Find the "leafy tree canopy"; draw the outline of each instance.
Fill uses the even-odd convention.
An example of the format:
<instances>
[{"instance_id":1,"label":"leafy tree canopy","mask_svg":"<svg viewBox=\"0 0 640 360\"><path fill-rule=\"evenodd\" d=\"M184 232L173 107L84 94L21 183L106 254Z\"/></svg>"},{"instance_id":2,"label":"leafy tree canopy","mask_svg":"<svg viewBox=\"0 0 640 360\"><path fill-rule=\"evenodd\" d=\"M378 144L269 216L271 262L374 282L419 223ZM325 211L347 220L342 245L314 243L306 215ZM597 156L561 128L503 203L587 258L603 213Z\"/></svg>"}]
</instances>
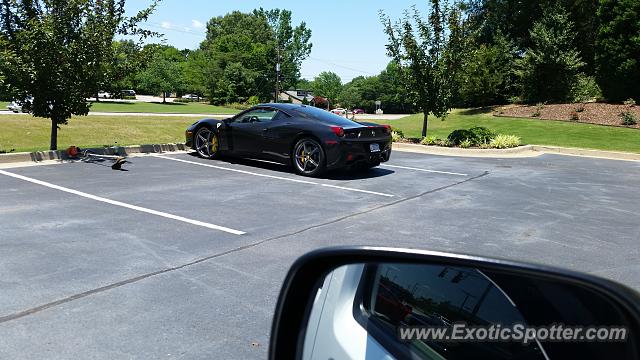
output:
<instances>
[{"instance_id":1,"label":"leafy tree canopy","mask_svg":"<svg viewBox=\"0 0 640 360\"><path fill-rule=\"evenodd\" d=\"M110 76L110 63L113 57L113 41L115 34L149 36L154 34L136 27L138 23L146 19L155 7L156 3L131 18L125 17L124 0L106 0L98 1L86 0L64 1L34 0L0 0L0 36L2 65L0 69L4 86L10 95L18 99L33 96L30 112L35 116L52 119L51 141L50 148L56 150L58 124L65 124L72 115L87 115L90 106L85 99L95 94Z\"/></svg>"},{"instance_id":2,"label":"leafy tree canopy","mask_svg":"<svg viewBox=\"0 0 640 360\"><path fill-rule=\"evenodd\" d=\"M605 97L613 101L623 101L630 97L640 103L640 1L634 0L601 0L597 14L601 25L597 34L596 58L597 66L597 78Z\"/></svg>"}]
</instances>

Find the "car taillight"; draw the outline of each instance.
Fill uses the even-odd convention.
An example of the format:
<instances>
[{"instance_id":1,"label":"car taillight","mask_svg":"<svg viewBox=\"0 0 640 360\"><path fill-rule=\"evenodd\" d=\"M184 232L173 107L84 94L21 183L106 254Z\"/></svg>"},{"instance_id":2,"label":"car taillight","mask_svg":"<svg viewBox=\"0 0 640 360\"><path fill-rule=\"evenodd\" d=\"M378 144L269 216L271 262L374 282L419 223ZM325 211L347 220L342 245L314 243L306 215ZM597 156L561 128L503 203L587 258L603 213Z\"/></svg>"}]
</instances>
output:
<instances>
[{"instance_id":1,"label":"car taillight","mask_svg":"<svg viewBox=\"0 0 640 360\"><path fill-rule=\"evenodd\" d=\"M334 126L330 126L331 130L339 137L343 137L344 135L344 129L342 127Z\"/></svg>"},{"instance_id":2,"label":"car taillight","mask_svg":"<svg viewBox=\"0 0 640 360\"><path fill-rule=\"evenodd\" d=\"M385 133L387 133L387 134L391 133L392 130L390 125L386 125L386 124L382 126L385 128Z\"/></svg>"}]
</instances>

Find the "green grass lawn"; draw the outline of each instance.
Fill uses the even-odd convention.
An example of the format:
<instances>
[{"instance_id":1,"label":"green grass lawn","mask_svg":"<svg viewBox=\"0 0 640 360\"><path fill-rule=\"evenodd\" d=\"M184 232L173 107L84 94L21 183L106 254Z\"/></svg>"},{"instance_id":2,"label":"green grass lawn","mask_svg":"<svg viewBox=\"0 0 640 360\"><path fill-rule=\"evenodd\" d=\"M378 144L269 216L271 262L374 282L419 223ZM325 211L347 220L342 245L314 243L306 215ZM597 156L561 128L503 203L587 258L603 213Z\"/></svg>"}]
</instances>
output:
<instances>
[{"instance_id":1,"label":"green grass lawn","mask_svg":"<svg viewBox=\"0 0 640 360\"><path fill-rule=\"evenodd\" d=\"M121 112L144 113L165 113L188 114L235 114L241 111L235 109L226 107L211 105L204 103L168 103L128 102L121 101L119 102L112 102L103 101L92 103L91 111L100 112Z\"/></svg>"},{"instance_id":2,"label":"green grass lawn","mask_svg":"<svg viewBox=\"0 0 640 360\"><path fill-rule=\"evenodd\" d=\"M7 106L9 105L9 102L4 102L0 101L0 110L7 110Z\"/></svg>"},{"instance_id":3,"label":"green grass lawn","mask_svg":"<svg viewBox=\"0 0 640 360\"><path fill-rule=\"evenodd\" d=\"M184 142L184 132L188 125L192 124L197 118L172 117L98 116L73 117L67 125L61 125L58 134L58 149L65 149L71 145L83 147L100 147L104 145L129 145L159 143L169 143ZM49 119L35 118L28 115L0 115L0 151L9 151L13 148L17 152L45 150L49 149L50 123Z\"/></svg>"},{"instance_id":4,"label":"green grass lawn","mask_svg":"<svg viewBox=\"0 0 640 360\"><path fill-rule=\"evenodd\" d=\"M477 126L484 126L500 133L517 135L521 137L524 144L550 145L620 151L640 153L640 130L569 122L494 117L489 114L467 112L455 109L446 120L431 119L429 125L429 135L445 138L452 130ZM92 147L117 144L122 145L183 142L185 128L196 118L140 116L88 116L71 118L68 125L62 125L59 131L59 148L64 149L69 146ZM1 115L0 120L0 151L25 151L46 150L49 144L50 120L23 115ZM422 122L422 115L414 115L398 120L375 122L387 123L402 130L407 137L420 137Z\"/></svg>"},{"instance_id":5,"label":"green grass lawn","mask_svg":"<svg viewBox=\"0 0 640 360\"><path fill-rule=\"evenodd\" d=\"M547 145L631 152L640 153L640 130L625 128L559 121L495 117L488 113L480 113L462 110L455 110L443 121L434 117L429 118L428 136L435 136L439 138L446 138L450 132L457 129L484 126L499 133L516 135L521 137L523 144ZM389 121L373 120L378 123L386 123L403 131L405 137L419 138L421 134L423 118L422 114L415 114L402 119Z\"/></svg>"}]
</instances>

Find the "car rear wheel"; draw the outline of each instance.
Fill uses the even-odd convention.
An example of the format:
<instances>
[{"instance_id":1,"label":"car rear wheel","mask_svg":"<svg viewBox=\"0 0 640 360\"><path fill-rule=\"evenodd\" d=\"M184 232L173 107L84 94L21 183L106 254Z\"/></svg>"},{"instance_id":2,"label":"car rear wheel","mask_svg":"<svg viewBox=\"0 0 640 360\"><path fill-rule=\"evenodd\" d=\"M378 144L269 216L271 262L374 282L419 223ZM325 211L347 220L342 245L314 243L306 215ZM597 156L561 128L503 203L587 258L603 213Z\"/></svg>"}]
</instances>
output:
<instances>
[{"instance_id":1,"label":"car rear wheel","mask_svg":"<svg viewBox=\"0 0 640 360\"><path fill-rule=\"evenodd\" d=\"M218 156L219 150L218 151L219 145L218 138L217 134L212 131L209 127L203 126L197 130L194 141L195 149L199 156L203 158L212 159Z\"/></svg>"},{"instance_id":2,"label":"car rear wheel","mask_svg":"<svg viewBox=\"0 0 640 360\"><path fill-rule=\"evenodd\" d=\"M293 166L295 171L299 174L305 176L318 176L325 172L326 166L325 154L320 144L315 140L311 138L304 138L299 140L294 147L293 155Z\"/></svg>"}]
</instances>

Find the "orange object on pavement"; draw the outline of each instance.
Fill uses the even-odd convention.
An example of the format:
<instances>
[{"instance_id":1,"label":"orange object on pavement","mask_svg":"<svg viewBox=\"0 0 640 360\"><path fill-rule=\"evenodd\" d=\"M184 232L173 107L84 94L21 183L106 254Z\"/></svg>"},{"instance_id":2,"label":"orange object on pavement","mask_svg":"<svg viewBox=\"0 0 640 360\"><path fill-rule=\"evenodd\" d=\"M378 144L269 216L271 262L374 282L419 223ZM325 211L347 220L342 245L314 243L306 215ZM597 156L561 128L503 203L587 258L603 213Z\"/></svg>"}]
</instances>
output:
<instances>
[{"instance_id":1,"label":"orange object on pavement","mask_svg":"<svg viewBox=\"0 0 640 360\"><path fill-rule=\"evenodd\" d=\"M67 155L72 158L77 157L79 153L79 149L75 146L70 146L67 150Z\"/></svg>"}]
</instances>

